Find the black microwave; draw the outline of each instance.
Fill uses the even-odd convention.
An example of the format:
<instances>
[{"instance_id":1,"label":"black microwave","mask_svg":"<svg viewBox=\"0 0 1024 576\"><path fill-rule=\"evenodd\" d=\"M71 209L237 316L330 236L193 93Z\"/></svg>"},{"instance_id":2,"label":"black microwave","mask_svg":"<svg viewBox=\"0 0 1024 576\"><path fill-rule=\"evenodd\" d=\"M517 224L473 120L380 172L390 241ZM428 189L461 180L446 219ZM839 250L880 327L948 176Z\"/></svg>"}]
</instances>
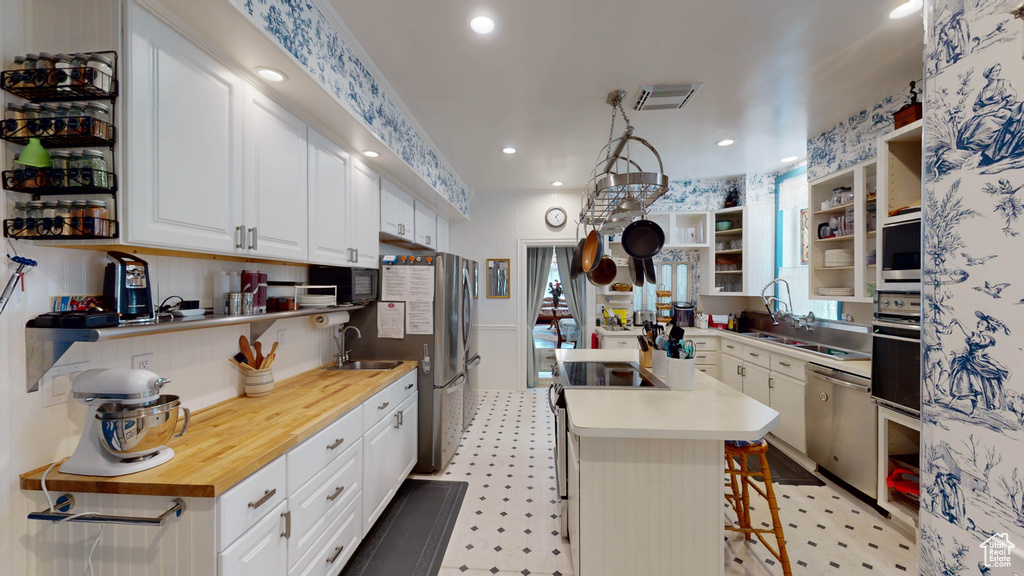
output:
<instances>
[{"instance_id":1,"label":"black microwave","mask_svg":"<svg viewBox=\"0 0 1024 576\"><path fill-rule=\"evenodd\" d=\"M883 226L882 231L881 278L883 285L896 289L916 290L920 284L922 275L921 268L922 261L921 256L922 251L921 220L915 219Z\"/></svg>"},{"instance_id":2,"label":"black microwave","mask_svg":"<svg viewBox=\"0 0 1024 576\"><path fill-rule=\"evenodd\" d=\"M375 268L358 268L311 265L309 269L309 280L311 285L324 285L337 286L337 304L360 304L376 300L378 296L379 270Z\"/></svg>"}]
</instances>

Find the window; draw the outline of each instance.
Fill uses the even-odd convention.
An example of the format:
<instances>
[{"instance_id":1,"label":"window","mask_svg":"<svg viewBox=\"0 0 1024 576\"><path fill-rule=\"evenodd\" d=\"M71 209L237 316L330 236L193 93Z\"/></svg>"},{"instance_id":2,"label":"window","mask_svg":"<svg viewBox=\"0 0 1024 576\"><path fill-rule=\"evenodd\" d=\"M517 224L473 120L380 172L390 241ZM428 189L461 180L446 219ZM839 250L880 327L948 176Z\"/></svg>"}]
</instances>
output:
<instances>
[{"instance_id":1,"label":"window","mask_svg":"<svg viewBox=\"0 0 1024 576\"><path fill-rule=\"evenodd\" d=\"M806 174L806 167L801 167L776 178L777 223L776 228L776 259L777 277L788 281L792 296L793 314L804 315L812 311L817 318L839 319L841 310L837 301L810 300L809 295L809 273L805 243L809 242L809 234L807 213L808 205L808 182ZM785 288L777 285L776 297L786 300ZM776 310L781 308L776 304Z\"/></svg>"},{"instance_id":2,"label":"window","mask_svg":"<svg viewBox=\"0 0 1024 576\"><path fill-rule=\"evenodd\" d=\"M656 290L667 290L673 293L671 302L689 302L689 287L688 264L679 262L661 262L656 264L657 285L645 283L643 288L634 290L634 309L655 311L658 302Z\"/></svg>"}]
</instances>

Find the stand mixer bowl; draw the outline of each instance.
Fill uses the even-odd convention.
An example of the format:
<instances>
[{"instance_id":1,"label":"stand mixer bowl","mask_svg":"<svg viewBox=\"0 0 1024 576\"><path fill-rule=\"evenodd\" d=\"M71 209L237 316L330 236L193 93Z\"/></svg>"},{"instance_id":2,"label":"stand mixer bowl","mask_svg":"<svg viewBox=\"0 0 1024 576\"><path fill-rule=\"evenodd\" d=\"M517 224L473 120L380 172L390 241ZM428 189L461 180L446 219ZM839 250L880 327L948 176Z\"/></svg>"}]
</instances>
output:
<instances>
[{"instance_id":1,"label":"stand mixer bowl","mask_svg":"<svg viewBox=\"0 0 1024 576\"><path fill-rule=\"evenodd\" d=\"M156 454L169 439L183 436L186 432L190 421L190 411L184 407L184 422L180 433L174 435L180 404L179 397L174 395L161 395L152 402L144 404L126 404L115 402L105 403L97 407L96 418L97 431L100 443L107 452L116 457L126 461L146 459Z\"/></svg>"}]
</instances>

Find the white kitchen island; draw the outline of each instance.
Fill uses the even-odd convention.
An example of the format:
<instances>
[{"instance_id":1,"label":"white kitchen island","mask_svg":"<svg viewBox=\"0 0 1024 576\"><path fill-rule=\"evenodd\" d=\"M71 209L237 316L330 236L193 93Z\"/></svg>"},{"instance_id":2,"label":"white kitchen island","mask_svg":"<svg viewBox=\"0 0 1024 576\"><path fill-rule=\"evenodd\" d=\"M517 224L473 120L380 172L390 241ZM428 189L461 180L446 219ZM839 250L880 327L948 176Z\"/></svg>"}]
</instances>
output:
<instances>
[{"instance_id":1,"label":"white kitchen island","mask_svg":"<svg viewBox=\"0 0 1024 576\"><path fill-rule=\"evenodd\" d=\"M568 457L569 533L575 576L620 576L624 574L643 574L647 576L706 576L724 573L724 440L758 440L779 422L778 412L701 372L696 373L695 391L566 389L565 395L569 424ZM558 359L570 361L629 360L599 351L566 351Z\"/></svg>"}]
</instances>

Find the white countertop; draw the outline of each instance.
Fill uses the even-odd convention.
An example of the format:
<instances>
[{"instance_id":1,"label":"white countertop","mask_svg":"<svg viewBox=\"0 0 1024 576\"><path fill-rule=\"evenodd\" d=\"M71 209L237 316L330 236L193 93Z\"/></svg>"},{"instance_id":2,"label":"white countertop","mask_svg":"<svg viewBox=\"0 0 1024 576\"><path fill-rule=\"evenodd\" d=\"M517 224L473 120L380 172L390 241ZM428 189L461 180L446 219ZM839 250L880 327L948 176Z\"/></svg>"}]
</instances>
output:
<instances>
[{"instance_id":1,"label":"white countertop","mask_svg":"<svg viewBox=\"0 0 1024 576\"><path fill-rule=\"evenodd\" d=\"M635 337L643 333L641 327L628 327L623 330L610 330L603 327L599 326L595 328L596 332L604 336L619 337Z\"/></svg>"}]
</instances>

